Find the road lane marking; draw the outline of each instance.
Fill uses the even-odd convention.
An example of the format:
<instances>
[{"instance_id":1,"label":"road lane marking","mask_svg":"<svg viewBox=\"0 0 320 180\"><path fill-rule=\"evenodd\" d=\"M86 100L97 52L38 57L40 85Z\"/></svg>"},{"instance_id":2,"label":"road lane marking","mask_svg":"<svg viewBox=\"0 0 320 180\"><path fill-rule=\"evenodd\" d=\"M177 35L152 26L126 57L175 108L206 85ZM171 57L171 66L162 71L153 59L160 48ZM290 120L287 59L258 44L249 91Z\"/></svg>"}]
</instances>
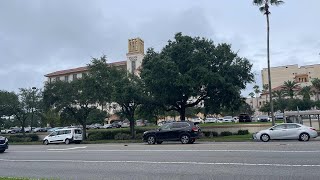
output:
<instances>
[{"instance_id":1,"label":"road lane marking","mask_svg":"<svg viewBox=\"0 0 320 180\"><path fill-rule=\"evenodd\" d=\"M250 152L269 153L320 153L320 150L316 150L312 151L313 150L308 151L304 150L303 151L299 151L279 150L172 150L148 149L141 150L119 149L115 149L95 150L78 150L81 149L85 149L87 146L83 147L79 147L62 149L50 149L38 151L9 151L12 152L21 152L26 153L31 152ZM72 150L74 151L69 151Z\"/></svg>"},{"instance_id":2,"label":"road lane marking","mask_svg":"<svg viewBox=\"0 0 320 180\"><path fill-rule=\"evenodd\" d=\"M20 160L4 159L0 159L0 161L7 162L45 162L52 163L50 162L70 163L122 163L141 164L177 164L196 165L224 165L243 166L266 166L285 167L320 167L320 164L278 164L258 163L233 163L213 162L178 162L180 161L174 162L169 162L171 161L166 162L146 161L101 161L81 160Z\"/></svg>"},{"instance_id":3,"label":"road lane marking","mask_svg":"<svg viewBox=\"0 0 320 180\"><path fill-rule=\"evenodd\" d=\"M72 150L79 149L83 149L87 148L87 146L84 146L80 147L74 147L70 148L58 149L46 149L49 151L63 151Z\"/></svg>"}]
</instances>

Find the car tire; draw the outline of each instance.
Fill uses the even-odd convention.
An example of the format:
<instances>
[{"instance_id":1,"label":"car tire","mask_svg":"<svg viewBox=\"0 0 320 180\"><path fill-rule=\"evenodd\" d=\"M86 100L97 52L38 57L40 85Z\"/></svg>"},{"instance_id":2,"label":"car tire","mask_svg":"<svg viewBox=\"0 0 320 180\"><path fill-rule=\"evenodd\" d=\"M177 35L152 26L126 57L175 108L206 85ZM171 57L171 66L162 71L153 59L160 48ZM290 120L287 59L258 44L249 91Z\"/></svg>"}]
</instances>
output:
<instances>
[{"instance_id":1,"label":"car tire","mask_svg":"<svg viewBox=\"0 0 320 180\"><path fill-rule=\"evenodd\" d=\"M157 141L157 144L162 144L164 142L162 141Z\"/></svg>"},{"instance_id":2,"label":"car tire","mask_svg":"<svg viewBox=\"0 0 320 180\"><path fill-rule=\"evenodd\" d=\"M307 133L301 133L299 136L299 140L302 141L309 141L310 137L311 136Z\"/></svg>"},{"instance_id":3,"label":"car tire","mask_svg":"<svg viewBox=\"0 0 320 180\"><path fill-rule=\"evenodd\" d=\"M80 141L75 141L75 144L80 144L82 142Z\"/></svg>"},{"instance_id":4,"label":"car tire","mask_svg":"<svg viewBox=\"0 0 320 180\"><path fill-rule=\"evenodd\" d=\"M5 151L5 149L1 150L0 149L0 153L4 153Z\"/></svg>"},{"instance_id":5,"label":"car tire","mask_svg":"<svg viewBox=\"0 0 320 180\"><path fill-rule=\"evenodd\" d=\"M66 145L70 144L70 140L68 139L66 139L65 142Z\"/></svg>"},{"instance_id":6,"label":"car tire","mask_svg":"<svg viewBox=\"0 0 320 180\"><path fill-rule=\"evenodd\" d=\"M267 134L263 134L260 136L260 140L264 142L268 142L270 140L270 136Z\"/></svg>"},{"instance_id":7,"label":"car tire","mask_svg":"<svg viewBox=\"0 0 320 180\"><path fill-rule=\"evenodd\" d=\"M154 144L156 143L156 139L155 136L152 135L147 137L147 142L149 145Z\"/></svg>"},{"instance_id":8,"label":"car tire","mask_svg":"<svg viewBox=\"0 0 320 180\"><path fill-rule=\"evenodd\" d=\"M44 146L45 145L48 145L50 143L48 142L50 141L47 140L43 141Z\"/></svg>"},{"instance_id":9,"label":"car tire","mask_svg":"<svg viewBox=\"0 0 320 180\"><path fill-rule=\"evenodd\" d=\"M190 139L190 136L186 134L182 134L184 135L181 135L180 140L182 144L186 144L189 143Z\"/></svg>"}]
</instances>

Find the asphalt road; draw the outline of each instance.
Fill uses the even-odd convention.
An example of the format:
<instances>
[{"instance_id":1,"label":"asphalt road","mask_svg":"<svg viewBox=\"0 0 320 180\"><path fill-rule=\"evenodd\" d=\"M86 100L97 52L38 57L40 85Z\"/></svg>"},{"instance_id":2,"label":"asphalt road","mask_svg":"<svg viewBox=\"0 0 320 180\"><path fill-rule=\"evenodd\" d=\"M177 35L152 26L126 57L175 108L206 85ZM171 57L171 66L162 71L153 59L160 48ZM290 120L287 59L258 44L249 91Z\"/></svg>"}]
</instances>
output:
<instances>
[{"instance_id":1,"label":"asphalt road","mask_svg":"<svg viewBox=\"0 0 320 180\"><path fill-rule=\"evenodd\" d=\"M170 143L159 145L133 144L99 144L95 145L91 144L69 145L11 145L8 151L0 155L0 176L28 177L37 178L82 179L90 180L96 179L199 179L248 180L249 179L256 180L260 179L267 180L272 179L279 180L286 179L290 180L295 179L319 179L320 175L320 141L303 142L295 141L275 141L266 143L261 142L217 143L219 142L209 143L201 142L191 145L182 145L178 143Z\"/></svg>"}]
</instances>

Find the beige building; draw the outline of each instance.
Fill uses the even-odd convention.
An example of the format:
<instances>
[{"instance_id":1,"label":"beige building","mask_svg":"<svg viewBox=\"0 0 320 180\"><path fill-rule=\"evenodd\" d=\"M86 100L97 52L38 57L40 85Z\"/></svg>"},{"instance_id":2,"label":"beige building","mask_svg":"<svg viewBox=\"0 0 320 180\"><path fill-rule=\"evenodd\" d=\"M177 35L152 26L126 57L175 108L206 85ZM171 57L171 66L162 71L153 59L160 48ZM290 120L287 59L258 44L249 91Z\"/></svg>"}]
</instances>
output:
<instances>
[{"instance_id":1,"label":"beige building","mask_svg":"<svg viewBox=\"0 0 320 180\"><path fill-rule=\"evenodd\" d=\"M122 68L127 69L128 72L138 74L141 67L142 61L144 57L144 42L143 40L139 38L134 38L136 39L129 39L128 42L128 52L126 55L126 60L122 61L115 62L109 63L110 66L114 66ZM69 69L56 71L45 75L46 79L47 78L46 82L53 82L58 80L67 81L71 81L75 79L80 78L84 75L82 74L88 73L88 67L86 66L84 67L80 67Z\"/></svg>"},{"instance_id":2,"label":"beige building","mask_svg":"<svg viewBox=\"0 0 320 180\"><path fill-rule=\"evenodd\" d=\"M144 42L142 39L138 38L133 38L135 39L129 39L128 42L128 52L126 55L126 60L122 61L114 62L108 64L111 66L115 66L120 68L127 69L128 72L138 75L140 72L141 67L143 58L144 58ZM89 70L87 66L83 66L85 67L80 67L69 69L56 71L45 75L46 79L47 78L45 83L48 82L54 82L59 80L62 81L67 81L69 82L78 78L81 78L84 74L88 73ZM119 108L116 103L109 103L104 106L104 110L106 110L110 115L114 114L117 110L118 112ZM113 116L112 115L109 119L109 124L111 120L117 119L117 117ZM96 104L97 108L102 109L101 105Z\"/></svg>"},{"instance_id":3,"label":"beige building","mask_svg":"<svg viewBox=\"0 0 320 180\"><path fill-rule=\"evenodd\" d=\"M320 78L320 64L301 66L300 67L296 64L294 65L281 66L275 67L271 67L270 71L271 73L271 87L272 89L280 86L284 84L284 82L290 80L290 81L294 81L298 83L302 86L311 85L311 80L314 78ZM268 81L268 70L269 69L265 68L261 71L262 79L262 84L269 84Z\"/></svg>"}]
</instances>

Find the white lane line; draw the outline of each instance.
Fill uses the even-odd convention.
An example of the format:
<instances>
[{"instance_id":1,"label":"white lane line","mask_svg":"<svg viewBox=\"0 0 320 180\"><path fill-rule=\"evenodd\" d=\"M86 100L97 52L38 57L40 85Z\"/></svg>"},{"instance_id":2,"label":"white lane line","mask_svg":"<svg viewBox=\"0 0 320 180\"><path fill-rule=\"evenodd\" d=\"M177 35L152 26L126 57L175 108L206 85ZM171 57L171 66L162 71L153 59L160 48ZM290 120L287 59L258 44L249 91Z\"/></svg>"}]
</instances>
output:
<instances>
[{"instance_id":1,"label":"white lane line","mask_svg":"<svg viewBox=\"0 0 320 180\"><path fill-rule=\"evenodd\" d=\"M80 160L18 160L4 159L0 159L0 161L7 162L52 162L71 163L123 163L142 164L177 164L196 165L224 165L243 166L267 166L286 167L320 167L320 164L277 164L257 163L233 163L213 162L165 162L145 161L100 161Z\"/></svg>"},{"instance_id":2,"label":"white lane line","mask_svg":"<svg viewBox=\"0 0 320 180\"><path fill-rule=\"evenodd\" d=\"M268 153L320 153L320 150L308 151L301 151L277 150L164 150L154 149L134 150L117 149L95 150L78 150L81 149L85 149L87 146L83 147L78 147L62 149L50 149L38 151L9 151L12 152L21 152L25 153L32 152L249 152ZM75 150L73 151L67 151L69 150Z\"/></svg>"},{"instance_id":3,"label":"white lane line","mask_svg":"<svg viewBox=\"0 0 320 180\"><path fill-rule=\"evenodd\" d=\"M76 147L61 149L46 149L49 151L63 151L72 150L79 149L83 149L87 148L87 146L83 146L81 147Z\"/></svg>"}]
</instances>

